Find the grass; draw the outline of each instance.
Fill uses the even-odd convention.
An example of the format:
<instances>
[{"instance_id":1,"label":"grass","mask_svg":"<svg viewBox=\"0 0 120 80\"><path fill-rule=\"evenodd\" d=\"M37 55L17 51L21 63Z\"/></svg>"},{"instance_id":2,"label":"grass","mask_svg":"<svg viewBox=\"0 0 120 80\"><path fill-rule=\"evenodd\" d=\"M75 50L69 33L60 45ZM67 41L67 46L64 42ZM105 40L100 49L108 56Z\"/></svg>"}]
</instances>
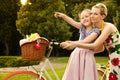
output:
<instances>
[{"instance_id":1,"label":"grass","mask_svg":"<svg viewBox=\"0 0 120 80\"><path fill-rule=\"evenodd\" d=\"M9 73L0 73L0 80L4 80L2 79L7 76Z\"/></svg>"},{"instance_id":2,"label":"grass","mask_svg":"<svg viewBox=\"0 0 120 80\"><path fill-rule=\"evenodd\" d=\"M66 63L67 64L69 58L67 57L61 57L59 58L51 59L51 62L62 63ZM103 64L107 64L107 58L105 57L95 57L96 61L96 63ZM65 67L60 67L62 68L55 68L56 71L59 77L62 78L63 75L65 70ZM1 80L10 73L0 73L0 80ZM53 74L51 70L49 69L47 70L50 75L51 73L51 76L55 79L53 80L57 80L56 79Z\"/></svg>"},{"instance_id":3,"label":"grass","mask_svg":"<svg viewBox=\"0 0 120 80\"><path fill-rule=\"evenodd\" d=\"M60 58L55 58L52 60L51 61L51 62L60 63L67 63L69 58L70 57L58 57Z\"/></svg>"},{"instance_id":4,"label":"grass","mask_svg":"<svg viewBox=\"0 0 120 80\"><path fill-rule=\"evenodd\" d=\"M108 62L108 58L106 57L95 57L96 61L96 63L103 64L107 64Z\"/></svg>"}]
</instances>

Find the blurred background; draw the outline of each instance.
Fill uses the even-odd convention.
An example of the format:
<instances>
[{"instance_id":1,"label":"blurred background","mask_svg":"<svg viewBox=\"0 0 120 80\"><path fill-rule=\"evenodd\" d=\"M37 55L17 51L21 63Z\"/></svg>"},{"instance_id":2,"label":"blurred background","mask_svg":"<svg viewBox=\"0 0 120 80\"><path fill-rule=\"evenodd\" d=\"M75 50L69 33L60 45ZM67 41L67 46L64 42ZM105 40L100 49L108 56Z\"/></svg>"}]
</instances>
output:
<instances>
[{"instance_id":1,"label":"blurred background","mask_svg":"<svg viewBox=\"0 0 120 80\"><path fill-rule=\"evenodd\" d=\"M120 0L0 0L0 56L20 56L21 54L21 49L19 45L19 41L24 38L25 38L25 35L29 35L32 33L39 33L39 35L46 38L50 41L54 39L59 42L61 42L67 40L78 40L79 34L77 29L75 28L74 28L61 19L58 19L54 18L54 13L55 11L59 11L64 13L73 18L74 20L79 21L79 19L78 15L82 10L87 8L91 9L91 7L97 3L103 3L107 6L108 10L108 15L105 21L113 23L118 29L120 32L120 5L119 7ZM54 47L54 49L51 56L60 57L65 56L69 56L71 52L71 51L64 50L59 47L60 46L53 45ZM96 56L107 56L107 52L106 50L100 54L96 54Z\"/></svg>"}]
</instances>

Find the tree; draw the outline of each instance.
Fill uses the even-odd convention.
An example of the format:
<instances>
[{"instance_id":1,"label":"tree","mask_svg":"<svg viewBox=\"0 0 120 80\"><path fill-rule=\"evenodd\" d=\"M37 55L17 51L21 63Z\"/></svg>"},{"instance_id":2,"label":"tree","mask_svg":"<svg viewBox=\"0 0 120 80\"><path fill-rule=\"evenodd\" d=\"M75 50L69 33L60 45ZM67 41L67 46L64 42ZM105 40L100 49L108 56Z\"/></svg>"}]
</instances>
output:
<instances>
[{"instance_id":1,"label":"tree","mask_svg":"<svg viewBox=\"0 0 120 80\"><path fill-rule=\"evenodd\" d=\"M117 15L113 16L113 21L115 25L118 29L120 32L120 8L119 3L120 1L118 0L116 0L115 4L116 6L116 10L114 11L116 14Z\"/></svg>"},{"instance_id":2,"label":"tree","mask_svg":"<svg viewBox=\"0 0 120 80\"><path fill-rule=\"evenodd\" d=\"M116 15L117 16L113 17L113 20L115 25L119 30L120 32L120 21L119 23L120 19L120 12L118 11L116 11Z\"/></svg>"},{"instance_id":3,"label":"tree","mask_svg":"<svg viewBox=\"0 0 120 80\"><path fill-rule=\"evenodd\" d=\"M0 14L1 12L0 17L1 17L0 22L0 41L2 45L0 45L2 48L2 50L5 55L9 55L13 53L16 54L16 51L18 54L18 44L19 46L18 40L19 38L15 36L19 36L18 31L16 31L15 21L17 17L17 14L16 13L18 9L19 9L17 4L15 4L19 1L17 0L0 0Z\"/></svg>"},{"instance_id":4,"label":"tree","mask_svg":"<svg viewBox=\"0 0 120 80\"><path fill-rule=\"evenodd\" d=\"M40 34L40 36L45 37L49 40L51 40L53 38L58 40L59 41L63 41L67 39L71 36L71 33L69 31L69 27L65 21L56 19L55 20L54 15L53 17L55 11L60 11L65 12L64 3L60 0L48 0L50 1L42 0L31 0L31 6L29 3L23 6L23 5L21 6L19 11L18 14L18 20L16 21L16 25L19 32L25 37L26 34L28 34L28 35L32 33L35 33L36 32Z\"/></svg>"}]
</instances>

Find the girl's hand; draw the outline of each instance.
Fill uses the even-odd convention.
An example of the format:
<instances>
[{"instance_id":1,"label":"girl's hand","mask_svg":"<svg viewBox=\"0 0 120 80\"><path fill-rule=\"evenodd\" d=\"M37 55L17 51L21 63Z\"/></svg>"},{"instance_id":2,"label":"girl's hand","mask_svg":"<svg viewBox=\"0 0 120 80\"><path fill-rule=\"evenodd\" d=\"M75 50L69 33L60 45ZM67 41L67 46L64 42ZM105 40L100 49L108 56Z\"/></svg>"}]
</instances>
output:
<instances>
[{"instance_id":1,"label":"girl's hand","mask_svg":"<svg viewBox=\"0 0 120 80\"><path fill-rule=\"evenodd\" d=\"M76 47L74 43L75 42L69 41L65 41L67 42L63 42L60 44L60 48L61 47L64 49L71 50L75 48Z\"/></svg>"},{"instance_id":2,"label":"girl's hand","mask_svg":"<svg viewBox=\"0 0 120 80\"><path fill-rule=\"evenodd\" d=\"M61 44L60 42L60 47L62 47L64 49L66 49L64 48L70 44L67 42L62 42Z\"/></svg>"},{"instance_id":3,"label":"girl's hand","mask_svg":"<svg viewBox=\"0 0 120 80\"><path fill-rule=\"evenodd\" d=\"M65 14L59 12L55 12L54 16L56 17L54 18L63 17Z\"/></svg>"}]
</instances>

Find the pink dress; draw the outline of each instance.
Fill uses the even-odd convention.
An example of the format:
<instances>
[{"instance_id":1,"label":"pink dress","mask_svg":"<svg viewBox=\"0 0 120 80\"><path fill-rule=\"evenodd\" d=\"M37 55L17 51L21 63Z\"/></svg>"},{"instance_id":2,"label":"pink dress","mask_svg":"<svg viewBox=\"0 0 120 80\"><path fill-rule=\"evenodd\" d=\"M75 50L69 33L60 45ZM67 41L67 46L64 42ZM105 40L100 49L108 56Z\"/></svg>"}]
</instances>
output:
<instances>
[{"instance_id":1,"label":"pink dress","mask_svg":"<svg viewBox=\"0 0 120 80\"><path fill-rule=\"evenodd\" d=\"M79 48L75 48L73 52L71 54L69 59L68 64L67 66L64 74L62 80L98 80L98 75L96 67L96 64L95 60L94 55L95 52L91 50L87 49ZM85 28L83 27L80 32L80 37L81 35L80 39L83 39L89 35L93 32L97 32L99 35L100 33L101 32L97 29L96 28L90 31L89 33L85 33Z\"/></svg>"}]
</instances>

